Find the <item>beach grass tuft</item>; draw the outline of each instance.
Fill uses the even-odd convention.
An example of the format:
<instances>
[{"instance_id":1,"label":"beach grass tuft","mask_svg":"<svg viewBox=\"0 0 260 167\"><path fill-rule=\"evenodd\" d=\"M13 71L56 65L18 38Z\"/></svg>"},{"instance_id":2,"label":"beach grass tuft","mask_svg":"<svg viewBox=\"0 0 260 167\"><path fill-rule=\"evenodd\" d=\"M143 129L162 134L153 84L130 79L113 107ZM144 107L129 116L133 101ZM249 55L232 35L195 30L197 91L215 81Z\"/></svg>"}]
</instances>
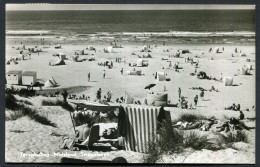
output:
<instances>
[{"instance_id":1,"label":"beach grass tuft","mask_svg":"<svg viewBox=\"0 0 260 167\"><path fill-rule=\"evenodd\" d=\"M44 125L47 125L55 127L57 126L49 120L44 115L40 115L36 110L28 106L29 102L31 104L28 100L25 105L24 103L18 104L18 102L23 102L25 101L19 101L13 96L15 95L10 94L6 94L5 98L6 102L6 108L12 110L8 116L6 116L6 120L8 121L11 120L15 120L24 116L28 116L31 119L35 121Z\"/></svg>"},{"instance_id":2,"label":"beach grass tuft","mask_svg":"<svg viewBox=\"0 0 260 167\"><path fill-rule=\"evenodd\" d=\"M60 106L64 109L68 111L73 112L74 110L73 106L68 103L58 99L56 100L43 100L42 103L43 106Z\"/></svg>"},{"instance_id":3,"label":"beach grass tuft","mask_svg":"<svg viewBox=\"0 0 260 167\"><path fill-rule=\"evenodd\" d=\"M183 144L185 148L189 148L189 147L195 150L207 149L211 149L213 148L212 144L209 139L208 139L206 135L202 135L195 131L191 131L189 132L188 133L186 137L185 136L184 142Z\"/></svg>"},{"instance_id":4,"label":"beach grass tuft","mask_svg":"<svg viewBox=\"0 0 260 167\"><path fill-rule=\"evenodd\" d=\"M178 120L180 121L191 122L195 122L200 120L204 120L208 118L207 117L202 115L199 115L198 113L198 115L186 113L185 113L181 115L180 116Z\"/></svg>"}]
</instances>

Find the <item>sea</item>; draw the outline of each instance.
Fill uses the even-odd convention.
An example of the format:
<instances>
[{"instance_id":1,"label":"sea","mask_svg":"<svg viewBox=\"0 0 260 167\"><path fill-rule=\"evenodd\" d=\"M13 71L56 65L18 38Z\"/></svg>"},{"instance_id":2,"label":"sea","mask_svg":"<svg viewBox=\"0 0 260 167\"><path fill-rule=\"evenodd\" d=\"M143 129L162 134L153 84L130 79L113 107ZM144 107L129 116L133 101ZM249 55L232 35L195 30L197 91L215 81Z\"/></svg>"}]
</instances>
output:
<instances>
[{"instance_id":1,"label":"sea","mask_svg":"<svg viewBox=\"0 0 260 167\"><path fill-rule=\"evenodd\" d=\"M110 38L122 37L121 38L133 36L137 39L147 40L147 38L160 38L176 40L187 42L191 41L196 42L211 38L210 42L219 41L220 38L222 42L254 42L255 38L255 32L256 28L255 23L255 10L173 10L167 11L149 10L103 11L97 10L99 11L6 11L6 37L10 38L19 36L58 37L62 36L66 38L74 37L85 38L105 37Z\"/></svg>"}]
</instances>

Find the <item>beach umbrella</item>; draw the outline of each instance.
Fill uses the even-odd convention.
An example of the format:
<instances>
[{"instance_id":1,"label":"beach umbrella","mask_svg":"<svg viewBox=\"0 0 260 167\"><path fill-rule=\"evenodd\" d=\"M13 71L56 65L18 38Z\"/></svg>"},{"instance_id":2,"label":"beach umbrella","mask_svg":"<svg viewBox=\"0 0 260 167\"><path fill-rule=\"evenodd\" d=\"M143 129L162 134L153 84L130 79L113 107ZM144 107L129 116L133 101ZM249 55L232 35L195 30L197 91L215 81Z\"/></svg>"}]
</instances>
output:
<instances>
[{"instance_id":1,"label":"beach umbrella","mask_svg":"<svg viewBox=\"0 0 260 167\"><path fill-rule=\"evenodd\" d=\"M149 89L149 90L157 84L150 84L148 85L143 89Z\"/></svg>"}]
</instances>

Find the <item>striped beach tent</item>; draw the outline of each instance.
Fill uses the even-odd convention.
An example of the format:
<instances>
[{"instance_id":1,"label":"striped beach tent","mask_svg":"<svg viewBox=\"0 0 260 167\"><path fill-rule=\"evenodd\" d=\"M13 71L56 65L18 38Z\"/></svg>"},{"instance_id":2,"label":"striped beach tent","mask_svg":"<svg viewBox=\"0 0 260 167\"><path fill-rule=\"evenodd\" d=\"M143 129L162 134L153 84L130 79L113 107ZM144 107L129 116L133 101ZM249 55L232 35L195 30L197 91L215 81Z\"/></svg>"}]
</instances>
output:
<instances>
[{"instance_id":1,"label":"striped beach tent","mask_svg":"<svg viewBox=\"0 0 260 167\"><path fill-rule=\"evenodd\" d=\"M124 106L122 111L122 109L121 108L120 112L124 112L124 117L119 116L119 120L124 118L124 120L119 121L118 128L124 131L124 136L123 134L124 139L125 149L128 151L132 151L146 153L148 152L148 143L154 139L155 139L158 122L160 113L160 107L134 107ZM119 134L120 136L120 131Z\"/></svg>"}]
</instances>

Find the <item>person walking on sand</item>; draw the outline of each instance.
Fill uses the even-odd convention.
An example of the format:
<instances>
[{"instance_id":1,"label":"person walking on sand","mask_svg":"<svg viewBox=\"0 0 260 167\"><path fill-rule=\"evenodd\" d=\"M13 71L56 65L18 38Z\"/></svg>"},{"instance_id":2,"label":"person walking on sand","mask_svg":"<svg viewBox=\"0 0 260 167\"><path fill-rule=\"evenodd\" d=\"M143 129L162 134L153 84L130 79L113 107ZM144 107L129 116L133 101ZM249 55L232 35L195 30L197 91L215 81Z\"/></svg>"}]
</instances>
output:
<instances>
[{"instance_id":1,"label":"person walking on sand","mask_svg":"<svg viewBox=\"0 0 260 167\"><path fill-rule=\"evenodd\" d=\"M121 75L123 75L123 67L120 72L121 72Z\"/></svg>"},{"instance_id":2,"label":"person walking on sand","mask_svg":"<svg viewBox=\"0 0 260 167\"><path fill-rule=\"evenodd\" d=\"M90 71L88 74L88 83L90 80Z\"/></svg>"},{"instance_id":3,"label":"person walking on sand","mask_svg":"<svg viewBox=\"0 0 260 167\"><path fill-rule=\"evenodd\" d=\"M104 69L103 72L103 77L105 80L106 73Z\"/></svg>"},{"instance_id":4,"label":"person walking on sand","mask_svg":"<svg viewBox=\"0 0 260 167\"><path fill-rule=\"evenodd\" d=\"M63 96L64 103L67 103L67 99L68 93L65 88L62 94Z\"/></svg>"},{"instance_id":5,"label":"person walking on sand","mask_svg":"<svg viewBox=\"0 0 260 167\"><path fill-rule=\"evenodd\" d=\"M194 99L195 106L197 106L198 99L198 95L196 95Z\"/></svg>"}]
</instances>

